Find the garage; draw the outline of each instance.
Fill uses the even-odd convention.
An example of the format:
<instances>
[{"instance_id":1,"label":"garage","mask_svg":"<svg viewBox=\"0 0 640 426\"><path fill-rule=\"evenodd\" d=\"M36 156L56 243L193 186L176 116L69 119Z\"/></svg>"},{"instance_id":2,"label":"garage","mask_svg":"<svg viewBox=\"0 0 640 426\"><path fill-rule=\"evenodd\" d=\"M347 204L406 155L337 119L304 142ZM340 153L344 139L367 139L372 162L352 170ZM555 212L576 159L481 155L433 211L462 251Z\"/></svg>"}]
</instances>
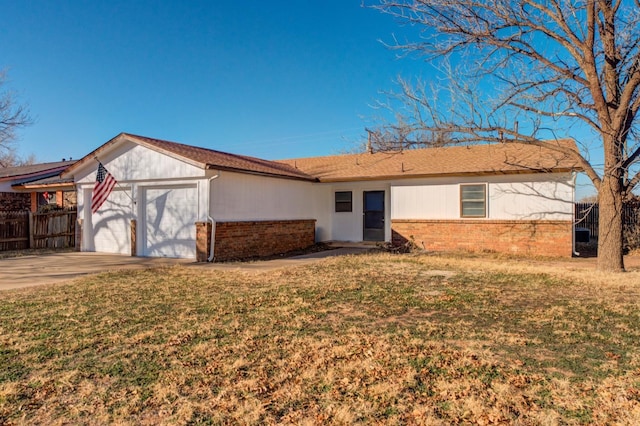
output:
<instances>
[{"instance_id":1,"label":"garage","mask_svg":"<svg viewBox=\"0 0 640 426\"><path fill-rule=\"evenodd\" d=\"M60 177L74 181L78 190L78 221L75 232L82 235L80 250L155 258L172 258L191 259L202 262L215 259L217 239L219 259L271 255L306 247L315 241L314 197L310 184L317 180L289 165L136 135L121 133L66 169Z\"/></svg>"},{"instance_id":2,"label":"garage","mask_svg":"<svg viewBox=\"0 0 640 426\"><path fill-rule=\"evenodd\" d=\"M84 232L85 240L83 243L88 250L98 252L120 254L131 254L130 241L130 226L131 216L130 211L132 202L130 196L126 190L118 188L112 191L108 198L97 212L92 215L89 208L88 211L87 223L91 226ZM89 200L91 191L87 189L85 198Z\"/></svg>"},{"instance_id":3,"label":"garage","mask_svg":"<svg viewBox=\"0 0 640 426\"><path fill-rule=\"evenodd\" d=\"M196 229L195 224L197 220L198 193L196 184L179 186L153 187L143 189L144 218L143 229L143 239L142 255L150 257L195 258L196 252Z\"/></svg>"}]
</instances>

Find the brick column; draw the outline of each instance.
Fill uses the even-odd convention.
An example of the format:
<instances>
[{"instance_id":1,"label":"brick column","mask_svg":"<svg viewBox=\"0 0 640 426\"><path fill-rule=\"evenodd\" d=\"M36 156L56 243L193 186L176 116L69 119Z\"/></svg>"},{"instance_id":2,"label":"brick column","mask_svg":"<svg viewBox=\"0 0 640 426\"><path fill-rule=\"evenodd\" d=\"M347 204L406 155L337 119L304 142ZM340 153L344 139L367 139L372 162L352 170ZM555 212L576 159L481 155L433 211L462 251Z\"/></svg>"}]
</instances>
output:
<instances>
[{"instance_id":1,"label":"brick column","mask_svg":"<svg viewBox=\"0 0 640 426\"><path fill-rule=\"evenodd\" d=\"M130 223L130 246L131 256L135 257L136 256L137 256L136 232L137 226L137 221L133 218Z\"/></svg>"},{"instance_id":2,"label":"brick column","mask_svg":"<svg viewBox=\"0 0 640 426\"><path fill-rule=\"evenodd\" d=\"M56 203L59 207L63 207L63 192L62 190L58 190L57 192L56 190Z\"/></svg>"},{"instance_id":3,"label":"brick column","mask_svg":"<svg viewBox=\"0 0 640 426\"><path fill-rule=\"evenodd\" d=\"M208 222L196 222L196 262L207 262L211 245L211 237L212 223Z\"/></svg>"},{"instance_id":4,"label":"brick column","mask_svg":"<svg viewBox=\"0 0 640 426\"><path fill-rule=\"evenodd\" d=\"M36 211L37 213L38 206L37 201L38 193L36 192L31 192L30 195L30 211L35 213Z\"/></svg>"}]
</instances>

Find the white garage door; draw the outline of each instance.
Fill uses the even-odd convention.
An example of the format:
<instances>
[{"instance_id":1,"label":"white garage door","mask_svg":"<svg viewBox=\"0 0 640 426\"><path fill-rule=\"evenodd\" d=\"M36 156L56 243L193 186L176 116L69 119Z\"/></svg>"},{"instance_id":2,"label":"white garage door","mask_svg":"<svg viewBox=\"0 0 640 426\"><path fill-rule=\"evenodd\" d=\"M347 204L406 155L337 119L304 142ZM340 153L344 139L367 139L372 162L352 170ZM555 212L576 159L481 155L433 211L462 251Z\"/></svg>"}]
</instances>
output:
<instances>
[{"instance_id":1,"label":"white garage door","mask_svg":"<svg viewBox=\"0 0 640 426\"><path fill-rule=\"evenodd\" d=\"M96 213L92 214L90 206L87 209L87 214L90 216L86 222L91 224L90 229L83 233L85 236L84 246L89 251L107 253L130 254L130 227L131 215L129 214L132 202L130 198L128 190L114 189ZM85 199L91 199L91 191L85 192Z\"/></svg>"},{"instance_id":2,"label":"white garage door","mask_svg":"<svg viewBox=\"0 0 640 426\"><path fill-rule=\"evenodd\" d=\"M144 224L145 234L143 238L143 256L155 257L195 258L196 234L195 223L197 219L198 196L196 186L188 186L155 188L146 188L144 194Z\"/></svg>"}]
</instances>

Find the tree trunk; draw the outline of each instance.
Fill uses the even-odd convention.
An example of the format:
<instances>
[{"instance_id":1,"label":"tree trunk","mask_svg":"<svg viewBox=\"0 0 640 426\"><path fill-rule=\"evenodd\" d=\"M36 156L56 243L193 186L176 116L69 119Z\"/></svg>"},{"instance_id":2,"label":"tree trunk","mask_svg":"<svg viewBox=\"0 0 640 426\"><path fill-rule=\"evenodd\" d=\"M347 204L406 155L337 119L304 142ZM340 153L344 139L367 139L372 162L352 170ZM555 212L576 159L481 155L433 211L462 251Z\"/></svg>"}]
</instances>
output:
<instances>
[{"instance_id":1,"label":"tree trunk","mask_svg":"<svg viewBox=\"0 0 640 426\"><path fill-rule=\"evenodd\" d=\"M623 247L623 200L620 181L614 177L605 175L601 182L599 192L599 219L598 242L598 251L597 268L602 271L619 272L624 271Z\"/></svg>"}]
</instances>

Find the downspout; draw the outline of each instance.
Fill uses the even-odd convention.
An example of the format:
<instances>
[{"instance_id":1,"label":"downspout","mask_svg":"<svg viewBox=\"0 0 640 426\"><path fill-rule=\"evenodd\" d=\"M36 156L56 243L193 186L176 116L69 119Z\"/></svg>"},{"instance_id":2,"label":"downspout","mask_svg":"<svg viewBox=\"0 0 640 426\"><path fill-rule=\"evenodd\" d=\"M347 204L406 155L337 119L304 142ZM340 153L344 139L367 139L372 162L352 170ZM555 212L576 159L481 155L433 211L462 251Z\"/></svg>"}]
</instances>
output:
<instances>
[{"instance_id":1,"label":"downspout","mask_svg":"<svg viewBox=\"0 0 640 426\"><path fill-rule=\"evenodd\" d=\"M572 217L571 221L572 225L572 255L576 257L580 257L580 253L576 251L576 238L575 231L576 225L575 221L576 215L576 202L575 197L577 181L577 172L573 170L572 175L573 184L572 199Z\"/></svg>"},{"instance_id":2,"label":"downspout","mask_svg":"<svg viewBox=\"0 0 640 426\"><path fill-rule=\"evenodd\" d=\"M211 214L212 194L212 181L218 178L220 175L219 173L208 179L209 185L209 198L207 219L211 222L212 225L210 242L211 240L210 249L210 253L207 261L211 263L214 259L215 235L216 222L215 221Z\"/></svg>"}]
</instances>

